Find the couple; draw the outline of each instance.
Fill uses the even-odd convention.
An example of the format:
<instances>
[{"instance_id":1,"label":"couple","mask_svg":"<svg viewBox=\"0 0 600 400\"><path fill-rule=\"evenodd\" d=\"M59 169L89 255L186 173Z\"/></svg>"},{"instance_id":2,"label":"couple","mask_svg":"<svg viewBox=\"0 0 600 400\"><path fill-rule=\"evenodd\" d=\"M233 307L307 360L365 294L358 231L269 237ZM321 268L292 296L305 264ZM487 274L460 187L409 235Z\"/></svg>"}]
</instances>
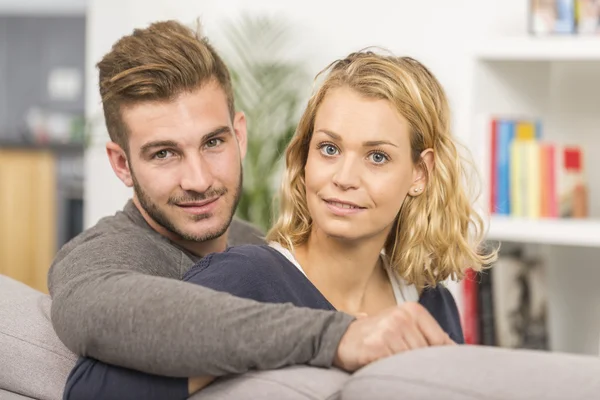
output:
<instances>
[{"instance_id":1,"label":"couple","mask_svg":"<svg viewBox=\"0 0 600 400\"><path fill-rule=\"evenodd\" d=\"M441 85L426 68L413 59L378 55L367 52L354 53L328 67L325 81L310 100L287 151L279 217L264 242L252 227L232 218L242 189L242 162L246 149L246 122L243 114L235 111L228 69L205 39L176 22L159 22L119 40L99 64L100 88L110 141L106 148L114 173L136 193L121 213L105 218L62 248L49 273L53 325L61 340L81 357L68 379L65 399L92 398L185 398L220 376L302 363L353 371L373 361L405 350L463 342L458 312L451 295L441 282L449 278L461 278L466 267L478 270L496 256L479 252L483 226L467 197L461 161L450 133L449 107Z\"/></svg>"}]
</instances>

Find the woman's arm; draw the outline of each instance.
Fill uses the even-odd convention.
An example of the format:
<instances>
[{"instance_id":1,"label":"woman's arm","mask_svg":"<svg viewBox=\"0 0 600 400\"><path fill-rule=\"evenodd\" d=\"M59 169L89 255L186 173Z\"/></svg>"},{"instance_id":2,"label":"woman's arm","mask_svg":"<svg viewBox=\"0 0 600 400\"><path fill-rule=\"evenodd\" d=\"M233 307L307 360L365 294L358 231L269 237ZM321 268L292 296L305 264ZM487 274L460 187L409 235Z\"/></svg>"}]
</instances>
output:
<instances>
[{"instance_id":1,"label":"woman's arm","mask_svg":"<svg viewBox=\"0 0 600 400\"><path fill-rule=\"evenodd\" d=\"M202 376L204 377L190 378L188 381L188 389L189 395L191 395L202 389L207 386L216 379L214 377L206 376Z\"/></svg>"},{"instance_id":2,"label":"woman's arm","mask_svg":"<svg viewBox=\"0 0 600 400\"><path fill-rule=\"evenodd\" d=\"M81 357L67 379L63 400L126 400L143 399L152 400L175 399L187 399L190 393L189 389L194 389L200 382L190 382L185 378L174 378L154 375L111 365L89 358Z\"/></svg>"}]
</instances>

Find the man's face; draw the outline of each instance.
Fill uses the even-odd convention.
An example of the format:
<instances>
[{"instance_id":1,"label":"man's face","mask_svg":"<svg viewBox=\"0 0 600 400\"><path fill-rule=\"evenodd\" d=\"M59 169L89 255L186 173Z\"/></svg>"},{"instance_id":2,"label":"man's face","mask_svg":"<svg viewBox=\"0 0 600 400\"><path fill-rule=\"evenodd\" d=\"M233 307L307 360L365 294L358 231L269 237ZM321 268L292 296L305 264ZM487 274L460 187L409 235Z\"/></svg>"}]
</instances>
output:
<instances>
[{"instance_id":1,"label":"man's face","mask_svg":"<svg viewBox=\"0 0 600 400\"><path fill-rule=\"evenodd\" d=\"M243 114L237 114L232 122L224 91L216 83L208 83L195 91L181 94L170 102L148 102L122 108L122 117L129 130L129 153L127 159L130 180L123 180L129 186L133 186L138 203L152 220L151 225L159 225L158 230L177 240L201 242L217 238L225 233L231 221L241 193L242 179L242 162L246 149L246 128Z\"/></svg>"}]
</instances>

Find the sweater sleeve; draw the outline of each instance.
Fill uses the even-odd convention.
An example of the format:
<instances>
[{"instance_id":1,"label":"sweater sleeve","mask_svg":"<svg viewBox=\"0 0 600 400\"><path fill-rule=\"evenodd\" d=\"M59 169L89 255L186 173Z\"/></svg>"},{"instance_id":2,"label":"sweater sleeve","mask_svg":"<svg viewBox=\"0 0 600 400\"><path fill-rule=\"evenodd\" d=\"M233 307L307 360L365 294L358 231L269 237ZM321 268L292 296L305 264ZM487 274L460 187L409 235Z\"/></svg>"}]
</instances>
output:
<instances>
[{"instance_id":1,"label":"sweater sleeve","mask_svg":"<svg viewBox=\"0 0 600 400\"><path fill-rule=\"evenodd\" d=\"M161 258L148 249L148 243L140 243L141 238L115 234L101 236L79 245L53 265L49 275L50 291L53 299L51 317L55 331L66 346L77 354L119 366L159 375L182 377L206 375L218 376L243 373L251 368L272 369L294 364L305 364L324 367L331 366L339 341L353 318L342 313L293 307L289 304L264 304L175 279L159 276Z\"/></svg>"}]
</instances>

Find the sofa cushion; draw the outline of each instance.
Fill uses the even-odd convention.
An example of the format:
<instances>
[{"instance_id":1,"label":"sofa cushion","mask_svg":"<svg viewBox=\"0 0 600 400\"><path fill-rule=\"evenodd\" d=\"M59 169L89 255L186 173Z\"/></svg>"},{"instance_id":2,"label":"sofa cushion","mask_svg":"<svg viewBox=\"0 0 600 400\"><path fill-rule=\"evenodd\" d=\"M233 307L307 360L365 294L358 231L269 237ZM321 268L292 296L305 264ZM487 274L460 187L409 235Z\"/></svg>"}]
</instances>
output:
<instances>
[{"instance_id":1,"label":"sofa cushion","mask_svg":"<svg viewBox=\"0 0 600 400\"><path fill-rule=\"evenodd\" d=\"M493 400L529 400L533 399L556 400L586 400L600 398L600 357L582 356L537 351L517 350L477 346L453 346L451 347L434 347L408 352L385 359L364 368L353 375L342 390L342 399L349 400L378 399L425 400L431 399L462 400L488 399Z\"/></svg>"},{"instance_id":2,"label":"sofa cushion","mask_svg":"<svg viewBox=\"0 0 600 400\"><path fill-rule=\"evenodd\" d=\"M40 400L61 400L64 386L68 375L76 361L76 356L65 347L60 341L53 330L49 316L51 301L48 296L8 277L0 275L0 360L0 389Z\"/></svg>"},{"instance_id":3,"label":"sofa cushion","mask_svg":"<svg viewBox=\"0 0 600 400\"><path fill-rule=\"evenodd\" d=\"M305 366L294 366L277 370L256 372L252 372L239 376L221 379L189 398L195 400L234 400L250 398L255 399L300 400L339 400L340 391L349 377L347 373L334 369L323 369Z\"/></svg>"},{"instance_id":4,"label":"sofa cushion","mask_svg":"<svg viewBox=\"0 0 600 400\"><path fill-rule=\"evenodd\" d=\"M36 400L29 397L27 397L17 394L1 389L0 390L0 400Z\"/></svg>"}]
</instances>

